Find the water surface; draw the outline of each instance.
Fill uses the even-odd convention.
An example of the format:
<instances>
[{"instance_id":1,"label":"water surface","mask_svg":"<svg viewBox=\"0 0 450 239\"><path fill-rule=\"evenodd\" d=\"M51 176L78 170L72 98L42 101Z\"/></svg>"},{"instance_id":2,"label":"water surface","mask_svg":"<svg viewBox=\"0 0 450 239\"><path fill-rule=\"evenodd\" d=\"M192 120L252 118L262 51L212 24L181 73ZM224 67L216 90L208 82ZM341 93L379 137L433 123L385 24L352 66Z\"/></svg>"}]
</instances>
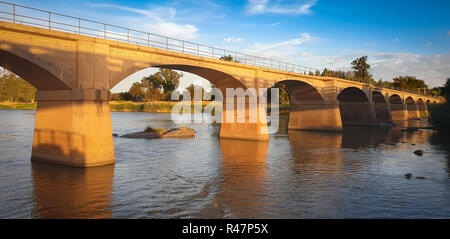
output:
<instances>
[{"instance_id":1,"label":"water surface","mask_svg":"<svg viewBox=\"0 0 450 239\"><path fill-rule=\"evenodd\" d=\"M114 138L116 165L83 169L66 167L30 161L35 111L1 110L0 115L0 218L338 218L450 218L450 135L426 130L414 132L402 132L400 128L362 127L347 128L341 133L281 130L266 142L217 139L218 126L204 124L186 125L198 131L196 137L189 139L138 139ZM146 127L175 127L168 114L112 112L113 132L121 135L142 130ZM408 173L428 178L427 180L407 179L402 175ZM423 157L416 156L412 152L418 149L425 150ZM424 122L410 121L408 125L416 125Z\"/></svg>"}]
</instances>

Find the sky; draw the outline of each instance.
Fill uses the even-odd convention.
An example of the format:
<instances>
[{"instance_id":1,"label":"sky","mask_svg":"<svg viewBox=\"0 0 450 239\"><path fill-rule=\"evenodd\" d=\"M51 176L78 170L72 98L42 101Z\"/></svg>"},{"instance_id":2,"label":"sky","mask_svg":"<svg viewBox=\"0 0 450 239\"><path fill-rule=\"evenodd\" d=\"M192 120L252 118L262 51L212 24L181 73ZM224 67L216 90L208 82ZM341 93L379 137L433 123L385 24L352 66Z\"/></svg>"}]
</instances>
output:
<instances>
[{"instance_id":1,"label":"sky","mask_svg":"<svg viewBox=\"0 0 450 239\"><path fill-rule=\"evenodd\" d=\"M207 0L201 1L193 0L137 1L113 0L94 1L76 0L57 1L51 0L37 0L11 1L19 4L126 27L189 41L284 61L318 69L351 70L350 62L357 57L367 55L374 79L389 81L399 75L411 75L423 80L431 87L441 86L450 75L450 1L380 0L365 1L349 0L257 0L237 1ZM148 69L128 77L111 90L114 92L127 91L133 82L140 81L143 76L153 73L158 69ZM192 83L207 85L205 80L185 72L180 87L188 86Z\"/></svg>"}]
</instances>

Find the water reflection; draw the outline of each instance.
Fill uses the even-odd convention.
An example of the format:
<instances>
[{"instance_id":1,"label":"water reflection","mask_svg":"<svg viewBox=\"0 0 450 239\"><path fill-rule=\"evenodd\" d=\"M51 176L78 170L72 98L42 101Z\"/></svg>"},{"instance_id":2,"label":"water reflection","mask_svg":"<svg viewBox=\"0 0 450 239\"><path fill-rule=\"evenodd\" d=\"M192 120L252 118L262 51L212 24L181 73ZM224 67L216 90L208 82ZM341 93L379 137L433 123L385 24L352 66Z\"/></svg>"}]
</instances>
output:
<instances>
[{"instance_id":1,"label":"water reflection","mask_svg":"<svg viewBox=\"0 0 450 239\"><path fill-rule=\"evenodd\" d=\"M430 144L431 144L438 147L440 149L444 150L447 155L446 159L447 159L446 165L447 165L446 171L447 171L449 179L450 177L450 143L449 145L450 139L450 132L440 131L442 132L433 132L430 136L429 140Z\"/></svg>"},{"instance_id":2,"label":"water reflection","mask_svg":"<svg viewBox=\"0 0 450 239\"><path fill-rule=\"evenodd\" d=\"M240 140L220 139L220 145L221 153L223 158L220 187L216 199L220 205L225 206L225 212L231 217L248 218L250 217L255 218L262 217L267 206L264 199L267 192L267 188L265 184L267 164L266 163L266 156L269 144L267 141L246 141Z\"/></svg>"},{"instance_id":3,"label":"water reflection","mask_svg":"<svg viewBox=\"0 0 450 239\"><path fill-rule=\"evenodd\" d=\"M107 218L111 217L111 206L112 202L111 198L112 186L114 171L114 165L89 168L74 168L55 165L38 162L32 162L33 193L35 206L32 215L36 218Z\"/></svg>"}]
</instances>

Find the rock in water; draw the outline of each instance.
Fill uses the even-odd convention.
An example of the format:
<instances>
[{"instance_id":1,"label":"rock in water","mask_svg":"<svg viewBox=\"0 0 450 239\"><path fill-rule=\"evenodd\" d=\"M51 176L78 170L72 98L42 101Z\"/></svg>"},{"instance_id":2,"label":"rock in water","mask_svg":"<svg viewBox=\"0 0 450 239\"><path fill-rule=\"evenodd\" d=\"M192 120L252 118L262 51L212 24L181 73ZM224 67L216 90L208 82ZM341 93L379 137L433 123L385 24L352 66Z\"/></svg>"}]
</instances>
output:
<instances>
[{"instance_id":1,"label":"rock in water","mask_svg":"<svg viewBox=\"0 0 450 239\"><path fill-rule=\"evenodd\" d=\"M413 178L413 175L410 173L406 174L404 176L409 179Z\"/></svg>"},{"instance_id":2,"label":"rock in water","mask_svg":"<svg viewBox=\"0 0 450 239\"><path fill-rule=\"evenodd\" d=\"M183 126L183 127L171 129L159 136L163 138L174 137L194 137L196 132L196 131L190 128L186 127Z\"/></svg>"},{"instance_id":3,"label":"rock in water","mask_svg":"<svg viewBox=\"0 0 450 239\"><path fill-rule=\"evenodd\" d=\"M426 180L428 178L424 177L415 177L415 179L419 179Z\"/></svg>"},{"instance_id":4,"label":"rock in water","mask_svg":"<svg viewBox=\"0 0 450 239\"><path fill-rule=\"evenodd\" d=\"M417 150L413 152L415 154L419 156L423 156L423 150Z\"/></svg>"},{"instance_id":5,"label":"rock in water","mask_svg":"<svg viewBox=\"0 0 450 239\"><path fill-rule=\"evenodd\" d=\"M190 128L186 127L175 128L169 129L154 129L149 127L144 131L135 133L127 134L120 137L129 138L147 138L145 139L162 138L183 137L195 137L195 135L196 131Z\"/></svg>"}]
</instances>

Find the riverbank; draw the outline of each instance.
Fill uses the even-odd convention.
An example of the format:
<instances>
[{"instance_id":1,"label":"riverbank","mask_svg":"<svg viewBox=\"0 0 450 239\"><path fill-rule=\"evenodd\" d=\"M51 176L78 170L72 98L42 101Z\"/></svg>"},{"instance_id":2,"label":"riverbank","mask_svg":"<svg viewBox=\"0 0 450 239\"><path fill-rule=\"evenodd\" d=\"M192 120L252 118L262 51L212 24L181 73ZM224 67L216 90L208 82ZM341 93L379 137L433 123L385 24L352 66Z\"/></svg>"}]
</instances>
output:
<instances>
[{"instance_id":1,"label":"riverbank","mask_svg":"<svg viewBox=\"0 0 450 239\"><path fill-rule=\"evenodd\" d=\"M137 102L127 101L110 101L110 110L113 112L137 112L160 113L171 113L173 106L180 102L166 101ZM33 103L29 102L0 102L0 109L13 109L32 110L36 110L36 102ZM281 105L279 108L279 114L289 114L289 105ZM202 110L210 103L214 104L218 104L220 102L202 101ZM193 105L191 105L191 112L197 113ZM270 112L270 105L269 107L268 107Z\"/></svg>"},{"instance_id":2,"label":"riverbank","mask_svg":"<svg viewBox=\"0 0 450 239\"><path fill-rule=\"evenodd\" d=\"M35 110L37 105L36 106L36 102L30 103L32 102L0 102L0 109L13 109L30 110Z\"/></svg>"}]
</instances>

